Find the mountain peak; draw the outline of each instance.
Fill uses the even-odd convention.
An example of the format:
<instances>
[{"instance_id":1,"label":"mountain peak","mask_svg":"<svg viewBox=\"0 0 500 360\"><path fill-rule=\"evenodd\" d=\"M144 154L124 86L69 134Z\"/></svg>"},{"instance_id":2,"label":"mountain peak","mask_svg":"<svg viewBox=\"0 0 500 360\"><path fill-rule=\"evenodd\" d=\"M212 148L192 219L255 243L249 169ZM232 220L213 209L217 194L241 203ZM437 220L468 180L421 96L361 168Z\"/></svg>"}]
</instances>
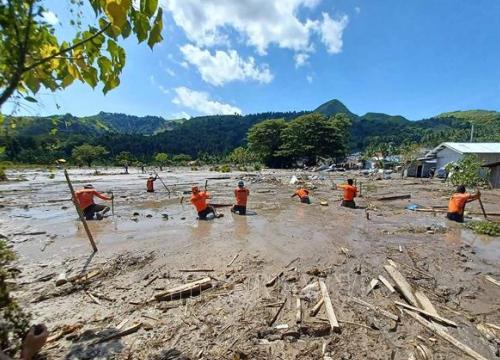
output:
<instances>
[{"instance_id":1,"label":"mountain peak","mask_svg":"<svg viewBox=\"0 0 500 360\"><path fill-rule=\"evenodd\" d=\"M338 113L342 113L346 114L350 117L356 117L356 115L351 112L340 100L336 99L333 99L329 101L324 103L315 109L314 112L318 112L323 114L327 116L332 116Z\"/></svg>"}]
</instances>

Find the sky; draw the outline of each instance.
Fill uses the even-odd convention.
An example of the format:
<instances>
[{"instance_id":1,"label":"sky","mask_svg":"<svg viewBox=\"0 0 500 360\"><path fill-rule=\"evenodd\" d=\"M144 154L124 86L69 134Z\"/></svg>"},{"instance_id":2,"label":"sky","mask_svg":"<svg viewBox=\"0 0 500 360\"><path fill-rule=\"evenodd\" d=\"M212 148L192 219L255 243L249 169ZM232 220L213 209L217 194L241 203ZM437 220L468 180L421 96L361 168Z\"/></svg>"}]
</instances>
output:
<instances>
[{"instance_id":1,"label":"sky","mask_svg":"<svg viewBox=\"0 0 500 360\"><path fill-rule=\"evenodd\" d=\"M18 114L45 115L70 113L77 116L93 115L101 111L174 118L215 114L247 114L271 111L312 110L330 99L340 99L353 113L379 112L404 116L413 120L426 118L448 111L474 109L500 110L500 0L455 1L449 0L160 0L164 13L164 41L151 51L145 43L140 44L132 37L120 43L127 51L127 64L121 76L121 85L105 96L100 89L77 84L57 93L41 90L38 105L16 109ZM46 0L46 20L54 24L60 37L70 37L75 30L67 25L71 17L66 6L68 0ZM11 102L1 110L5 113L12 112L15 108ZM87 20L93 21L89 10Z\"/></svg>"}]
</instances>

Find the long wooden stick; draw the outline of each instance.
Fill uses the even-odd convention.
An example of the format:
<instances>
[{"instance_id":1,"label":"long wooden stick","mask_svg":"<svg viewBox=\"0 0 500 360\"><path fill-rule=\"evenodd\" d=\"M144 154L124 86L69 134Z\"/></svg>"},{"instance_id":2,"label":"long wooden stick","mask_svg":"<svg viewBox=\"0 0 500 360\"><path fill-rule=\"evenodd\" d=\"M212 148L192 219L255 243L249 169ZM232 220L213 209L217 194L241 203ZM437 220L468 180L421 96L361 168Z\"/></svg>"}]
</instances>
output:
<instances>
[{"instance_id":1,"label":"long wooden stick","mask_svg":"<svg viewBox=\"0 0 500 360\"><path fill-rule=\"evenodd\" d=\"M481 198L479 196L478 201L482 211L482 213L485 219L488 219L487 216L486 212L483 205Z\"/></svg>"},{"instance_id":2,"label":"long wooden stick","mask_svg":"<svg viewBox=\"0 0 500 360\"><path fill-rule=\"evenodd\" d=\"M338 331L336 332L340 331L340 326L338 322L333 308L328 290L325 283L321 280L319 281L321 293L324 300L324 304L328 319L329 319L331 330Z\"/></svg>"},{"instance_id":3,"label":"long wooden stick","mask_svg":"<svg viewBox=\"0 0 500 360\"><path fill-rule=\"evenodd\" d=\"M430 312L412 306L398 301L395 301L396 306L397 305L413 311L416 312L420 313L440 322L453 327L457 327L456 323L450 320L434 314Z\"/></svg>"},{"instance_id":4,"label":"long wooden stick","mask_svg":"<svg viewBox=\"0 0 500 360\"><path fill-rule=\"evenodd\" d=\"M94 252L97 252L98 250L94 240L82 211L77 201L74 189L70 180L69 175L66 169L64 169L64 174L68 184L70 191L72 195L72 199L81 222L82 222L83 226L88 237Z\"/></svg>"},{"instance_id":5,"label":"long wooden stick","mask_svg":"<svg viewBox=\"0 0 500 360\"><path fill-rule=\"evenodd\" d=\"M160 181L163 185L167 191L170 196L170 190L166 185L163 180L158 174L155 170L155 174L156 176Z\"/></svg>"}]
</instances>

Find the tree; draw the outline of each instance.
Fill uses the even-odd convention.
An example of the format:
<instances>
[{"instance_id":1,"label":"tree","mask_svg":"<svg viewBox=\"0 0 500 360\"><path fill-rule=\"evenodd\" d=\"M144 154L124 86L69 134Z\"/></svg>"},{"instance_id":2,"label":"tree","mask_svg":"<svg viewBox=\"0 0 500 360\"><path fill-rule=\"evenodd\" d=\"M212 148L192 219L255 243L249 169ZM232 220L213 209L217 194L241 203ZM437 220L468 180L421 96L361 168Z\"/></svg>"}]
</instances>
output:
<instances>
[{"instance_id":1,"label":"tree","mask_svg":"<svg viewBox=\"0 0 500 360\"><path fill-rule=\"evenodd\" d=\"M156 154L154 158L155 162L159 164L160 168L160 171L162 171L162 167L166 165L167 165L169 159L167 153L160 153L156 153Z\"/></svg>"},{"instance_id":2,"label":"tree","mask_svg":"<svg viewBox=\"0 0 500 360\"><path fill-rule=\"evenodd\" d=\"M192 160L191 156L186 154L180 154L173 156L173 161L177 163L186 163Z\"/></svg>"},{"instance_id":3,"label":"tree","mask_svg":"<svg viewBox=\"0 0 500 360\"><path fill-rule=\"evenodd\" d=\"M69 23L75 26L75 33L69 41L63 41L57 38L53 27L45 19L44 0L10 0L0 2L0 108L16 91L28 101L37 102L33 97L42 87L54 91L65 88L77 80L94 88L99 84L103 84L103 92L106 93L120 84L119 76L125 64L126 57L125 50L117 43L134 33L139 43L146 40L150 48L162 40L162 8L158 6L158 0L141 0L136 8L132 0L71 0L70 6L90 6L93 10L92 21L88 24L81 24L82 12L77 11L80 15Z\"/></svg>"},{"instance_id":4,"label":"tree","mask_svg":"<svg viewBox=\"0 0 500 360\"><path fill-rule=\"evenodd\" d=\"M287 124L284 119L278 119L276 120L266 120L259 123L250 128L247 136L248 146L249 150L255 154L266 166L275 167L283 166L285 162L284 158L278 155L278 152L282 143L282 133L287 126Z\"/></svg>"},{"instance_id":5,"label":"tree","mask_svg":"<svg viewBox=\"0 0 500 360\"><path fill-rule=\"evenodd\" d=\"M333 158L338 157L345 156L348 140L346 131L347 125L343 117L335 118L329 118L319 113L312 113L297 118L289 123L282 133L282 143L279 154L294 161L303 159L310 164L316 164L319 157L329 157Z\"/></svg>"},{"instance_id":6,"label":"tree","mask_svg":"<svg viewBox=\"0 0 500 360\"><path fill-rule=\"evenodd\" d=\"M74 148L72 151L72 157L80 164L87 164L89 168L95 160L104 157L109 152L102 145L96 145L84 144Z\"/></svg>"},{"instance_id":7,"label":"tree","mask_svg":"<svg viewBox=\"0 0 500 360\"><path fill-rule=\"evenodd\" d=\"M234 164L241 165L246 165L251 163L256 162L257 158L254 153L249 150L248 148L242 147L237 147L228 155L227 160L230 162Z\"/></svg>"},{"instance_id":8,"label":"tree","mask_svg":"<svg viewBox=\"0 0 500 360\"><path fill-rule=\"evenodd\" d=\"M121 151L115 158L116 163L117 163L125 168L125 173L128 174L128 167L131 163L135 161L135 158L130 152L126 151Z\"/></svg>"},{"instance_id":9,"label":"tree","mask_svg":"<svg viewBox=\"0 0 500 360\"><path fill-rule=\"evenodd\" d=\"M475 155L470 154L465 156L457 162L450 163L446 165L446 171L451 174L449 178L453 185L464 185L467 187L475 187L488 184L488 179L489 169L485 168L482 168L483 162Z\"/></svg>"}]
</instances>

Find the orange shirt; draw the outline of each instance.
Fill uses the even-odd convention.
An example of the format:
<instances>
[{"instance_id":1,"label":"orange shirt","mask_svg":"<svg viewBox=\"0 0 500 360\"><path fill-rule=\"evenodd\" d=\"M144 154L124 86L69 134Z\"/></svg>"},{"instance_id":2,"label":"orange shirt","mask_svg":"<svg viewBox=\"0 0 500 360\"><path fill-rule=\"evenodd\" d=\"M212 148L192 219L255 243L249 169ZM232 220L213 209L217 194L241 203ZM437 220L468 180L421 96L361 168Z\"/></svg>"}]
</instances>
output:
<instances>
[{"instance_id":1,"label":"orange shirt","mask_svg":"<svg viewBox=\"0 0 500 360\"><path fill-rule=\"evenodd\" d=\"M357 195L357 188L354 186L347 184L343 184L343 185L338 186L342 188L344 193L343 195L343 199L346 201L352 201Z\"/></svg>"},{"instance_id":2,"label":"orange shirt","mask_svg":"<svg viewBox=\"0 0 500 360\"><path fill-rule=\"evenodd\" d=\"M247 188L241 187L243 188L237 187L234 191L236 199L236 204L240 206L246 206L248 197L250 192L249 191Z\"/></svg>"},{"instance_id":3,"label":"orange shirt","mask_svg":"<svg viewBox=\"0 0 500 360\"><path fill-rule=\"evenodd\" d=\"M94 204L94 196L96 196L104 200L111 200L111 198L101 194L94 189L82 189L77 191L76 190L75 196L76 194L77 201L79 205L82 210L86 209L90 205Z\"/></svg>"},{"instance_id":4,"label":"orange shirt","mask_svg":"<svg viewBox=\"0 0 500 360\"><path fill-rule=\"evenodd\" d=\"M465 206L468 200L470 200L472 196L470 193L456 193L451 196L451 197L449 201L448 210L449 213L456 213L463 214Z\"/></svg>"},{"instance_id":5,"label":"orange shirt","mask_svg":"<svg viewBox=\"0 0 500 360\"><path fill-rule=\"evenodd\" d=\"M191 202L195 207L197 211L197 212L201 212L207 208L207 205L206 201L209 197L209 194L206 192L198 192L197 194L193 194L191 197Z\"/></svg>"},{"instance_id":6,"label":"orange shirt","mask_svg":"<svg viewBox=\"0 0 500 360\"><path fill-rule=\"evenodd\" d=\"M155 179L148 179L147 182L147 190L152 191L154 190L154 183Z\"/></svg>"},{"instance_id":7,"label":"orange shirt","mask_svg":"<svg viewBox=\"0 0 500 360\"><path fill-rule=\"evenodd\" d=\"M296 195L301 199L308 197L309 192L308 191L308 190L301 188L299 189L295 192L295 196Z\"/></svg>"}]
</instances>

